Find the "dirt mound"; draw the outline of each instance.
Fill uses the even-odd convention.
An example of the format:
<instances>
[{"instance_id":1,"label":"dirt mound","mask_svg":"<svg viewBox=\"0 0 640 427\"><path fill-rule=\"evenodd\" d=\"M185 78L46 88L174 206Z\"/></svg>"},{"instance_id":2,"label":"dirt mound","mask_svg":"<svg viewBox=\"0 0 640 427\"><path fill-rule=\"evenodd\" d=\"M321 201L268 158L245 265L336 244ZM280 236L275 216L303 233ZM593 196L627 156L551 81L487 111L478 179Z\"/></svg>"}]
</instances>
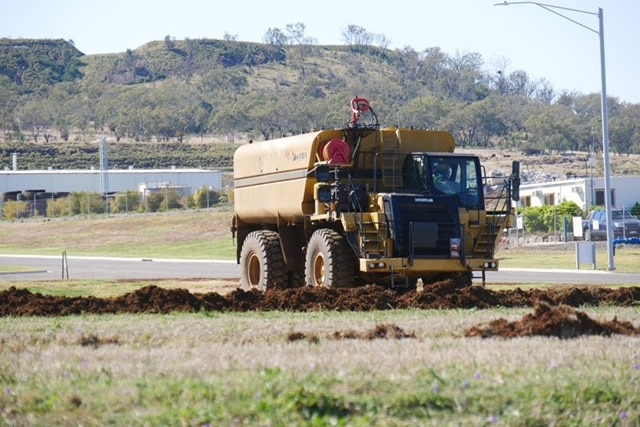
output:
<instances>
[{"instance_id":1,"label":"dirt mound","mask_svg":"<svg viewBox=\"0 0 640 427\"><path fill-rule=\"evenodd\" d=\"M503 318L494 320L487 325L474 326L465 332L465 336L471 337L478 336L485 338L495 337L510 338L528 336L549 336L563 339L574 338L584 335L595 335L610 336L615 334L626 335L640 335L640 328L635 328L631 323L618 321L615 317L612 321L599 322L592 319L586 314L565 305L554 306L541 302L535 306L534 313L528 314L518 321L510 322Z\"/></svg>"},{"instance_id":2,"label":"dirt mound","mask_svg":"<svg viewBox=\"0 0 640 427\"><path fill-rule=\"evenodd\" d=\"M584 305L601 305L630 306L637 305L640 300L640 287L611 288L599 287L576 287L523 290L519 288L511 290L495 291L477 285L461 288L455 282L446 280L426 286L423 291L400 292L379 286L371 285L355 288L312 288L308 287L280 290L270 290L266 292L236 290L226 295L214 293L191 293L184 289L166 289L151 285L121 296L111 298L50 296L12 287L0 293L0 316L60 316L86 313L95 314L120 313L157 313L215 311L319 311L323 310L344 311L365 311L414 308L423 309L441 309L511 307L533 307L540 302L550 305L563 305L577 307Z\"/></svg>"},{"instance_id":3,"label":"dirt mound","mask_svg":"<svg viewBox=\"0 0 640 427\"><path fill-rule=\"evenodd\" d=\"M627 322L612 321L602 323L592 320L585 314L570 308L589 305L637 306L640 299L640 287L615 288L595 287L574 287L546 289L492 291L481 286L462 287L452 279L426 286L420 291L401 292L373 285L356 288L313 288L307 287L283 290L270 290L266 292L236 290L226 295L214 293L195 294L183 289L166 289L155 286L146 286L134 292L112 298L48 296L12 287L0 293L0 316L59 316L84 314L133 313L159 313L213 311L223 312L236 311L365 311L415 308L420 309L453 309L503 307L534 307L534 313L525 316L521 321L511 322L499 318L486 325L479 325L466 331L465 336L496 337L507 338L536 335L570 338L582 335L640 334L640 330ZM335 332L332 339L410 338L415 336L393 325L379 325L373 330L363 334L350 331ZM318 337L295 333L287 338L291 341L302 339L317 343ZM87 346L96 344L89 338Z\"/></svg>"},{"instance_id":4,"label":"dirt mound","mask_svg":"<svg viewBox=\"0 0 640 427\"><path fill-rule=\"evenodd\" d=\"M363 332L353 331L355 330L334 331L329 338L334 340L357 339L367 340L382 339L395 339L416 338L416 334L407 332L398 326L393 324L378 324L371 330ZM298 332L292 332L287 335L287 341L291 342L296 341L305 340L312 343L318 343L320 340L318 336L313 334Z\"/></svg>"}]
</instances>

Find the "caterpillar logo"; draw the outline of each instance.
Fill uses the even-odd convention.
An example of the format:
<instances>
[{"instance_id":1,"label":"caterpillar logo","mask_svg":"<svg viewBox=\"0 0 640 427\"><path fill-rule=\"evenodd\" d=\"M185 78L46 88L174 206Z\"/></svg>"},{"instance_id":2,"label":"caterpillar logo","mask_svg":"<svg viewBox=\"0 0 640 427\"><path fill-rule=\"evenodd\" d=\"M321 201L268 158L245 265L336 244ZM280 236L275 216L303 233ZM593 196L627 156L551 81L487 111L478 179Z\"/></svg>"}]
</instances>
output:
<instances>
[{"instance_id":1,"label":"caterpillar logo","mask_svg":"<svg viewBox=\"0 0 640 427\"><path fill-rule=\"evenodd\" d=\"M291 148L286 151L286 153L285 158L290 161L293 162L297 162L304 161L308 159L308 155L307 152L302 152L298 154L294 154L296 153Z\"/></svg>"}]
</instances>

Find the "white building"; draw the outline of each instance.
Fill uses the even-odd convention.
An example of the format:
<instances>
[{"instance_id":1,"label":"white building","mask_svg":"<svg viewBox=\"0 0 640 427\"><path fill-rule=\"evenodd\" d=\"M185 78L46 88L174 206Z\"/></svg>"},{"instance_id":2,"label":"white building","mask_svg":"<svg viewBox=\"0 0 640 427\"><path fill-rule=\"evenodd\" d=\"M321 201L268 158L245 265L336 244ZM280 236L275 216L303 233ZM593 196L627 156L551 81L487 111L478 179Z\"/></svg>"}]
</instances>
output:
<instances>
[{"instance_id":1,"label":"white building","mask_svg":"<svg viewBox=\"0 0 640 427\"><path fill-rule=\"evenodd\" d=\"M520 199L519 206L529 207L554 206L566 201L575 202L583 211L588 211L595 206L605 206L605 200L604 177L584 177L565 180L540 183L522 184L520 188ZM640 203L640 176L621 176L617 177L610 177L611 207L620 209L631 209L636 203Z\"/></svg>"},{"instance_id":2,"label":"white building","mask_svg":"<svg viewBox=\"0 0 640 427\"><path fill-rule=\"evenodd\" d=\"M170 168L172 169L143 169L109 170L105 172L98 170L9 170L0 171L0 196L28 192L65 193L80 192L107 193L111 194L126 191L138 191L146 193L154 189L168 187L177 189L183 194L190 194L202 187L218 190L222 189L222 173L216 170L186 169Z\"/></svg>"}]
</instances>

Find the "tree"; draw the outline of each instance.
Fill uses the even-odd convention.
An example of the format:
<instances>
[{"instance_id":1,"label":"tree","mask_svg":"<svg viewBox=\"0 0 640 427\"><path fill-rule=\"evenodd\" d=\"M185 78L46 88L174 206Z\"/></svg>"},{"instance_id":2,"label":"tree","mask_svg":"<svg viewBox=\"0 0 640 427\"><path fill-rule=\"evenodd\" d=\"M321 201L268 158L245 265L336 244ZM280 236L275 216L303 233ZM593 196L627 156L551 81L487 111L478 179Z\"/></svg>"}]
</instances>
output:
<instances>
[{"instance_id":1,"label":"tree","mask_svg":"<svg viewBox=\"0 0 640 427\"><path fill-rule=\"evenodd\" d=\"M36 144L41 136L44 138L45 142L49 141L52 135L51 131L54 124L53 116L56 110L47 100L40 99L34 95L29 98L19 109L20 124L23 129L28 129L32 139Z\"/></svg>"},{"instance_id":2,"label":"tree","mask_svg":"<svg viewBox=\"0 0 640 427\"><path fill-rule=\"evenodd\" d=\"M373 39L373 35L368 32L365 28L354 24L350 24L342 30L342 36L343 40L347 45L352 46L363 46L370 45Z\"/></svg>"},{"instance_id":3,"label":"tree","mask_svg":"<svg viewBox=\"0 0 640 427\"><path fill-rule=\"evenodd\" d=\"M300 45L310 42L310 38L308 38L305 34L306 27L304 23L299 22L297 23L290 23L286 25L286 30L288 34L287 38L291 44L295 43Z\"/></svg>"},{"instance_id":4,"label":"tree","mask_svg":"<svg viewBox=\"0 0 640 427\"><path fill-rule=\"evenodd\" d=\"M289 38L283 31L278 28L269 28L265 33L263 37L263 41L267 44L280 47L285 45L289 43Z\"/></svg>"},{"instance_id":5,"label":"tree","mask_svg":"<svg viewBox=\"0 0 640 427\"><path fill-rule=\"evenodd\" d=\"M609 128L610 134L610 140L611 144L619 154L630 154L640 135L640 106L636 105L622 105L618 116L611 119Z\"/></svg>"},{"instance_id":6,"label":"tree","mask_svg":"<svg viewBox=\"0 0 640 427\"><path fill-rule=\"evenodd\" d=\"M441 128L443 119L454 110L454 104L449 101L433 95L429 95L422 97L416 98L409 100L405 106L401 107L399 111L406 123L411 124L418 128L435 130Z\"/></svg>"},{"instance_id":7,"label":"tree","mask_svg":"<svg viewBox=\"0 0 640 427\"><path fill-rule=\"evenodd\" d=\"M480 146L485 147L489 146L490 139L495 136L504 136L507 132L507 126L504 119L505 112L501 107L497 97L489 97L484 100L472 103L453 110L443 122L443 126L449 130L464 147L469 146Z\"/></svg>"},{"instance_id":8,"label":"tree","mask_svg":"<svg viewBox=\"0 0 640 427\"><path fill-rule=\"evenodd\" d=\"M170 35L166 35L164 39L164 43L167 50L171 50L175 48L175 40L172 39Z\"/></svg>"},{"instance_id":9,"label":"tree","mask_svg":"<svg viewBox=\"0 0 640 427\"><path fill-rule=\"evenodd\" d=\"M236 34L231 34L225 31L223 35L223 40L228 41L237 41L238 39L238 35Z\"/></svg>"},{"instance_id":10,"label":"tree","mask_svg":"<svg viewBox=\"0 0 640 427\"><path fill-rule=\"evenodd\" d=\"M574 150L582 148L580 135L581 135L580 118L564 106L556 104L544 109L540 109L538 113L533 115L525 122L525 126L530 136L531 141L539 148L550 150Z\"/></svg>"}]
</instances>

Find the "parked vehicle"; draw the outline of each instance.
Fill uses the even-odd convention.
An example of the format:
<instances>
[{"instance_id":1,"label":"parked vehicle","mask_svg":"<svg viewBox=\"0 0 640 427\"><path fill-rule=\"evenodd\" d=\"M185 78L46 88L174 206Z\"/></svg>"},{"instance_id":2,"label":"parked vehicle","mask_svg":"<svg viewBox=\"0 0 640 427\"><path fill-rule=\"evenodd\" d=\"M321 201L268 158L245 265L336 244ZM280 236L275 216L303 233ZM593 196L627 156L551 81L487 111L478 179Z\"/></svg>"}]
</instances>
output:
<instances>
[{"instance_id":1,"label":"parked vehicle","mask_svg":"<svg viewBox=\"0 0 640 427\"><path fill-rule=\"evenodd\" d=\"M613 229L613 238L621 238L640 237L640 220L629 212L621 209L611 210ZM583 236L586 241L607 240L607 222L606 211L602 210L593 210L583 222Z\"/></svg>"},{"instance_id":2,"label":"parked vehicle","mask_svg":"<svg viewBox=\"0 0 640 427\"><path fill-rule=\"evenodd\" d=\"M261 289L306 286L327 287L347 287L375 283L390 286L414 286L418 277L426 283L438 277L467 277L477 272L484 281L486 271L496 271L498 267L495 251L502 231L514 222L511 200L519 200L519 162L514 162L512 173L499 189L485 193L486 178L478 156L454 154L455 142L450 133L409 128L380 128L377 118L366 99L356 98L351 102L352 116L345 128L322 131L242 145L236 150L234 158L234 216L231 230L237 237L237 260L240 265L241 286L246 289Z\"/></svg>"}]
</instances>

